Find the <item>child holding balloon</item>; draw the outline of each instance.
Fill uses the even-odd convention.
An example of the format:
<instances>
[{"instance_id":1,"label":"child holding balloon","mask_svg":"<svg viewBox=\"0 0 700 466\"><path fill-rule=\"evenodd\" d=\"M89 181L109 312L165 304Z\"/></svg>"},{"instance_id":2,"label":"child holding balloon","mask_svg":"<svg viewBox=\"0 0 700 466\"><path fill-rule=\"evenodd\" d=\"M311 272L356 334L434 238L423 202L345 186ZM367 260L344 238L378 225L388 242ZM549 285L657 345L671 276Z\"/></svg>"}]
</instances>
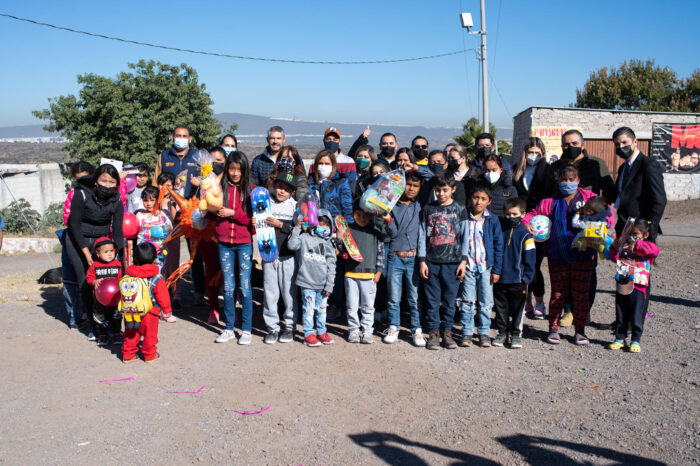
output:
<instances>
[{"instance_id":1,"label":"child holding balloon","mask_svg":"<svg viewBox=\"0 0 700 466\"><path fill-rule=\"evenodd\" d=\"M93 288L95 297L93 312L93 320L96 325L97 341L97 346L106 346L110 341L115 344L121 344L122 340L120 332L121 326L121 317L117 310L117 305L120 294L117 281L122 277L122 264L116 257L117 248L115 242L106 237L102 237L95 240L94 251L94 260L86 272L86 283Z\"/></svg>"}]
</instances>

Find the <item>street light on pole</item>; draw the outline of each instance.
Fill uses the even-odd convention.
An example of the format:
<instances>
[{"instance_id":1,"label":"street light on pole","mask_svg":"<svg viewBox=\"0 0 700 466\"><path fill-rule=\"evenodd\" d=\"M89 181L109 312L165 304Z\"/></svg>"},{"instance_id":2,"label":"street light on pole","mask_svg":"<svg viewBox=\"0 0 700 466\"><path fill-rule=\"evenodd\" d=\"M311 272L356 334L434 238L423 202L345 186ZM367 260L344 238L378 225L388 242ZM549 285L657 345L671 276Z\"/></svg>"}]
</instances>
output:
<instances>
[{"instance_id":1,"label":"street light on pole","mask_svg":"<svg viewBox=\"0 0 700 466\"><path fill-rule=\"evenodd\" d=\"M487 67L486 27L485 26L485 0L481 0L480 4L481 24L481 30L472 32L473 22L471 13L461 13L460 18L462 26L470 34L479 34L481 37L481 46L479 56L482 66L482 104L483 108L482 117L482 123L484 132L488 132L490 127L489 122L488 97L488 89L487 80L488 76Z\"/></svg>"}]
</instances>

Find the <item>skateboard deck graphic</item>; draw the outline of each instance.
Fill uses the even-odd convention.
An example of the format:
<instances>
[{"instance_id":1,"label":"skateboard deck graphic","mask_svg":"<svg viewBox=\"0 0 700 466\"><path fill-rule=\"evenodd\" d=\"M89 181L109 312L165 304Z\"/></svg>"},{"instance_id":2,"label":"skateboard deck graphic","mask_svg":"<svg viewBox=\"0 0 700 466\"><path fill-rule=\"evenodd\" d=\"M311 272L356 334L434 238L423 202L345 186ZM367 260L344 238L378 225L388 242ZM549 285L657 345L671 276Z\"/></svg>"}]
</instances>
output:
<instances>
[{"instance_id":1,"label":"skateboard deck graphic","mask_svg":"<svg viewBox=\"0 0 700 466\"><path fill-rule=\"evenodd\" d=\"M266 188L258 187L251 192L251 199L255 221L257 244L263 261L268 262L274 262L278 256L278 252L275 228L267 224L266 220L271 214L271 201L269 193Z\"/></svg>"},{"instance_id":2,"label":"skateboard deck graphic","mask_svg":"<svg viewBox=\"0 0 700 466\"><path fill-rule=\"evenodd\" d=\"M348 225L346 220L342 215L338 215L335 219L336 227L342 227L345 231L341 239L349 256L354 260L358 262L362 262L364 260L351 233Z\"/></svg>"}]
</instances>

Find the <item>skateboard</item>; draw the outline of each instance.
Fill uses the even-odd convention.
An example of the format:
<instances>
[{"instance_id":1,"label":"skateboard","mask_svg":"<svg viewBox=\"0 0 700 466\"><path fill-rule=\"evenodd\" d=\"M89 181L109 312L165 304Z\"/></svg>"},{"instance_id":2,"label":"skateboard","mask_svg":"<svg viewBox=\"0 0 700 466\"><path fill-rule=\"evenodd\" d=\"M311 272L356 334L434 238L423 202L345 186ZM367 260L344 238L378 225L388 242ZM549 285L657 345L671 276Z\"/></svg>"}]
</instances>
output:
<instances>
[{"instance_id":1,"label":"skateboard","mask_svg":"<svg viewBox=\"0 0 700 466\"><path fill-rule=\"evenodd\" d=\"M341 239L342 242L349 256L354 260L358 262L362 262L364 260L351 233L347 222L342 215L335 216L335 222L336 228L341 227L345 230L345 232Z\"/></svg>"},{"instance_id":2,"label":"skateboard","mask_svg":"<svg viewBox=\"0 0 700 466\"><path fill-rule=\"evenodd\" d=\"M360 204L361 208L366 211L373 214L389 214L396 204L405 190L405 178L403 170L399 169L384 174L369 188L365 192L362 196Z\"/></svg>"},{"instance_id":3,"label":"skateboard","mask_svg":"<svg viewBox=\"0 0 700 466\"><path fill-rule=\"evenodd\" d=\"M299 213L302 217L302 229L305 230L314 227L318 225L318 208L314 196L310 193L306 193L302 198L298 206Z\"/></svg>"},{"instance_id":4,"label":"skateboard","mask_svg":"<svg viewBox=\"0 0 700 466\"><path fill-rule=\"evenodd\" d=\"M267 224L266 220L271 214L271 200L268 190L262 187L256 187L251 194L251 199L255 221L256 235L258 246L262 260L266 262L274 262L278 256L278 252L275 228Z\"/></svg>"}]
</instances>

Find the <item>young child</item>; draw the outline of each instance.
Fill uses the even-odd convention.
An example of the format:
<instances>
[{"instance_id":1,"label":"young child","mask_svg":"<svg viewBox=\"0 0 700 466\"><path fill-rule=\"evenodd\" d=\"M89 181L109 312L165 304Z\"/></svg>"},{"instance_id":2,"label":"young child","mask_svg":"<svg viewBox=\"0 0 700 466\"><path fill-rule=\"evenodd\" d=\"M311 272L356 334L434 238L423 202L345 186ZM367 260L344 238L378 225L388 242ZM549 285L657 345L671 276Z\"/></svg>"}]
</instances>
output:
<instances>
[{"instance_id":1,"label":"young child","mask_svg":"<svg viewBox=\"0 0 700 466\"><path fill-rule=\"evenodd\" d=\"M133 190L127 194L127 210L132 213L135 213L144 208L142 200L142 192L149 183L150 174L150 170L147 164L143 162L135 163L135 169L138 170L136 177L137 184Z\"/></svg>"},{"instance_id":2,"label":"young child","mask_svg":"<svg viewBox=\"0 0 700 466\"><path fill-rule=\"evenodd\" d=\"M534 240L523 224L522 219L526 210L526 200L515 197L507 199L504 204L505 220L510 227L503 231L503 250L502 269L499 281L493 285L493 290L496 328L499 332L492 342L493 346L503 346L510 336L510 349L522 348L522 326L524 306L527 296L527 289L534 277L536 258L536 250Z\"/></svg>"},{"instance_id":3,"label":"young child","mask_svg":"<svg viewBox=\"0 0 700 466\"><path fill-rule=\"evenodd\" d=\"M442 330L443 346L452 349L457 347L452 335L452 331L455 309L454 305L460 282L464 277L467 263L468 237L468 219L466 207L453 201L452 196L456 189L456 180L449 173L442 173L432 179L436 200L425 206L420 215L418 247L418 257L420 277L425 280L424 286L427 303L426 311L429 330L428 349L437 350L440 345L440 330Z\"/></svg>"},{"instance_id":4,"label":"young child","mask_svg":"<svg viewBox=\"0 0 700 466\"><path fill-rule=\"evenodd\" d=\"M589 199L579 211L574 214L571 223L573 228L583 229L574 237L573 244L582 250L587 248L584 242L585 228L589 222L607 222L607 219L612 216L607 201L603 196L596 196ZM609 229L613 228L613 225L608 224L607 226Z\"/></svg>"},{"instance_id":5,"label":"young child","mask_svg":"<svg viewBox=\"0 0 700 466\"><path fill-rule=\"evenodd\" d=\"M349 225L349 230L357 245L358 249L364 260L360 263L348 256L344 261L344 280L346 295L346 303L348 326L348 342L369 344L373 343L374 305L378 283L383 271L383 253L384 245L382 233L373 220L373 216L361 209L359 199L353 202L353 215L354 223ZM338 227L336 232L339 244L343 244L341 239L346 232L342 227Z\"/></svg>"},{"instance_id":6,"label":"young child","mask_svg":"<svg viewBox=\"0 0 700 466\"><path fill-rule=\"evenodd\" d=\"M617 278L618 284L615 298L616 316L615 340L607 347L613 351L624 347L629 327L631 326L631 342L629 346L629 352L638 354L641 350L640 344L646 313L646 303L649 298L647 290L649 283L651 266L660 253L656 244L649 240L650 230L650 221L639 218L634 221L631 229L629 239L621 246L618 239L614 241L610 249L610 257L612 261L617 263L618 274Z\"/></svg>"},{"instance_id":7,"label":"young child","mask_svg":"<svg viewBox=\"0 0 700 466\"><path fill-rule=\"evenodd\" d=\"M177 239L166 243L167 259L165 263L166 266L162 273L166 279L180 266L180 259L181 239ZM174 228L179 221L179 211L176 203L171 199L170 194L166 192L162 199L161 210L169 214ZM175 178L173 174L169 172L164 172L157 176L157 183L159 191L163 186L167 186L172 189L174 184ZM180 282L178 281L174 289L169 290L170 294L171 302L174 306L180 302Z\"/></svg>"},{"instance_id":8,"label":"young child","mask_svg":"<svg viewBox=\"0 0 700 466\"><path fill-rule=\"evenodd\" d=\"M326 311L328 298L333 290L336 264L335 250L330 240L332 229L332 218L330 212L325 209L319 209L318 217L319 223L316 228L303 233L301 231L302 218L298 215L296 226L292 231L287 243L289 249L296 252L298 268L295 284L301 288L303 304L303 316L304 338L305 344L310 347L316 347L322 344L332 344L333 340L326 331ZM314 316L316 320L316 335L314 331Z\"/></svg>"},{"instance_id":9,"label":"young child","mask_svg":"<svg viewBox=\"0 0 700 466\"><path fill-rule=\"evenodd\" d=\"M461 320L463 324L461 346L467 347L471 345L475 321L475 306L477 311L476 321L479 344L483 349L491 346L490 336L491 314L493 303L493 290L492 285L499 282L502 268L503 240L499 218L488 210L492 195L489 184L475 184L469 202L467 229L467 248L462 252L467 258L466 271L461 285L458 299L461 304L462 316Z\"/></svg>"},{"instance_id":10,"label":"young child","mask_svg":"<svg viewBox=\"0 0 700 466\"><path fill-rule=\"evenodd\" d=\"M425 347L425 341L422 331L420 319L422 306L418 299L418 287L419 281L416 260L421 207L416 200L421 188L421 179L414 171L406 172L406 187L404 193L390 214L383 216L390 237L388 261L385 268L387 276L388 290L388 303L389 329L382 342L389 344L395 343L399 337L400 319L400 306L402 294L405 288L407 302L410 314L410 327L412 334L413 344L418 347Z\"/></svg>"},{"instance_id":11,"label":"young child","mask_svg":"<svg viewBox=\"0 0 700 466\"><path fill-rule=\"evenodd\" d=\"M116 259L116 244L110 239L102 236L95 241L93 254L94 260L86 272L86 283L95 290L104 278L115 278L120 279L122 275L122 263ZM94 298L93 315L93 332L97 337L97 346L106 346L110 341L114 344L121 344L121 318L116 307L108 307L101 304L98 300Z\"/></svg>"},{"instance_id":12,"label":"young child","mask_svg":"<svg viewBox=\"0 0 700 466\"><path fill-rule=\"evenodd\" d=\"M271 210L272 216L267 218L266 223L275 228L278 252L278 259L274 262L263 262L264 286L264 305L263 316L268 332L264 339L265 344L274 344L277 340L281 343L287 343L293 340L297 320L298 310L296 302L297 288L295 282L296 264L295 253L288 248L288 239L293 227L293 218L296 210L297 204L293 196L296 189L295 175L291 172L280 171L275 180L272 195ZM278 305L280 293L284 302L284 328L281 332Z\"/></svg>"},{"instance_id":13,"label":"young child","mask_svg":"<svg viewBox=\"0 0 700 466\"><path fill-rule=\"evenodd\" d=\"M141 351L145 362L149 363L158 360L160 356L157 351L158 335L158 317L160 313L166 319L172 315L169 294L157 262L157 253L153 244L146 242L137 245L134 249L134 265L127 268L125 278L141 278L147 281L149 297L153 307L141 319L139 328L127 328L124 335L124 341L122 347L122 361L126 364L138 360L137 351L142 336Z\"/></svg>"}]
</instances>

